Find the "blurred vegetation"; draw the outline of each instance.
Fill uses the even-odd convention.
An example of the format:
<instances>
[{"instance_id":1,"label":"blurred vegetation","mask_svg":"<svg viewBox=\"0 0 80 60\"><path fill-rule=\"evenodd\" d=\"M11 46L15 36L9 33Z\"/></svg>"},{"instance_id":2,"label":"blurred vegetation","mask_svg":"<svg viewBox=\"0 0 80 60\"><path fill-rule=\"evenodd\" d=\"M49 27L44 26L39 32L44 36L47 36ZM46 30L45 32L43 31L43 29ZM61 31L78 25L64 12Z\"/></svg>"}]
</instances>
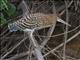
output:
<instances>
[{"instance_id":1,"label":"blurred vegetation","mask_svg":"<svg viewBox=\"0 0 80 60\"><path fill-rule=\"evenodd\" d=\"M14 5L8 0L0 0L0 26L4 25L8 20L15 16L16 16L17 12L16 14L16 9L15 5Z\"/></svg>"}]
</instances>

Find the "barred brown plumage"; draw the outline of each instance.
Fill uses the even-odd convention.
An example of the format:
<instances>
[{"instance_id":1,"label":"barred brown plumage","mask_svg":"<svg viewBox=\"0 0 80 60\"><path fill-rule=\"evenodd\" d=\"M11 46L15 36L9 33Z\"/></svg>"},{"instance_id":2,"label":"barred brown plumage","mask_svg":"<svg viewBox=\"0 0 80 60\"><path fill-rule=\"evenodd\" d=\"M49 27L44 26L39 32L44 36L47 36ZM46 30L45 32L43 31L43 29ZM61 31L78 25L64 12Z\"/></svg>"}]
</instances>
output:
<instances>
[{"instance_id":1,"label":"barred brown plumage","mask_svg":"<svg viewBox=\"0 0 80 60\"><path fill-rule=\"evenodd\" d=\"M48 27L52 25L52 24L56 24L56 19L57 21L56 15L52 14L48 14L38 13L33 13L35 14L30 14L30 15L29 19L27 16L24 16L20 19L10 24L13 25L17 26L18 29L23 30L27 28L27 29L31 29L38 28L38 29Z\"/></svg>"}]
</instances>

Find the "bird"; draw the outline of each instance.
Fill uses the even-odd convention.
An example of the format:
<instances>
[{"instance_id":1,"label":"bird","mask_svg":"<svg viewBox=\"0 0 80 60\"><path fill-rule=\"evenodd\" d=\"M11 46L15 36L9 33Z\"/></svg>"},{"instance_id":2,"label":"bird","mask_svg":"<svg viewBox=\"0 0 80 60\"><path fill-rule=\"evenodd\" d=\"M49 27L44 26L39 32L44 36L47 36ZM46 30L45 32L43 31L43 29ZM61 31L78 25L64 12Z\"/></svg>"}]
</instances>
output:
<instances>
[{"instance_id":1,"label":"bird","mask_svg":"<svg viewBox=\"0 0 80 60\"><path fill-rule=\"evenodd\" d=\"M58 17L57 18L56 14L50 14L38 13L34 13L29 15L24 15L23 17L12 23L10 23L9 22L8 27L11 32L20 30L29 29L40 29L52 26L54 24L56 24L56 21L63 23L69 26L70 26L70 25Z\"/></svg>"},{"instance_id":2,"label":"bird","mask_svg":"<svg viewBox=\"0 0 80 60\"><path fill-rule=\"evenodd\" d=\"M35 14L31 14L28 16L24 16L20 19L12 23L8 24L8 26L11 32L12 31L23 30L27 28L28 29L35 29L33 28L39 29L51 26L52 24L56 23L56 16L54 14L50 14L38 13L33 13Z\"/></svg>"}]
</instances>

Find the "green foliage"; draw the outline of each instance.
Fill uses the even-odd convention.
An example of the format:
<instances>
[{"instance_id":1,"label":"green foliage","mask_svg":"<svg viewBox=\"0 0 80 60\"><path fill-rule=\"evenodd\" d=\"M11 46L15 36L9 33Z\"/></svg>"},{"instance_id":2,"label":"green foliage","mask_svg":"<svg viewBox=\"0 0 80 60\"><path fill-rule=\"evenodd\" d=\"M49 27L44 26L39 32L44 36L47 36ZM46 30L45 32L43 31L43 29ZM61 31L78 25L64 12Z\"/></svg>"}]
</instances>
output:
<instances>
[{"instance_id":1,"label":"green foliage","mask_svg":"<svg viewBox=\"0 0 80 60\"><path fill-rule=\"evenodd\" d=\"M6 9L8 9L7 2L8 4L7 0L0 0L0 6L1 10Z\"/></svg>"},{"instance_id":2,"label":"green foliage","mask_svg":"<svg viewBox=\"0 0 80 60\"><path fill-rule=\"evenodd\" d=\"M7 0L0 0L0 26L6 23L9 19L10 18L16 14L16 7L11 3Z\"/></svg>"},{"instance_id":3,"label":"green foliage","mask_svg":"<svg viewBox=\"0 0 80 60\"><path fill-rule=\"evenodd\" d=\"M0 25L1 25L5 24L6 20L7 19L5 19L3 14L1 14L0 18L1 22L0 20Z\"/></svg>"}]
</instances>

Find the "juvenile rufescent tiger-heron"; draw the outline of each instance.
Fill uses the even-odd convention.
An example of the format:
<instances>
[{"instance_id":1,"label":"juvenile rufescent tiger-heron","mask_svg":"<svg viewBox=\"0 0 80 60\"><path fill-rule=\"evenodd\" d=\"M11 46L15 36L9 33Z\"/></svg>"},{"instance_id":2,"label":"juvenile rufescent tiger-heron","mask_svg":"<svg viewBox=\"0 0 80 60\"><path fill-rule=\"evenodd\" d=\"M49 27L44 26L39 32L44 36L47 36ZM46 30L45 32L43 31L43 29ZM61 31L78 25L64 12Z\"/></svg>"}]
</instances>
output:
<instances>
[{"instance_id":1,"label":"juvenile rufescent tiger-heron","mask_svg":"<svg viewBox=\"0 0 80 60\"><path fill-rule=\"evenodd\" d=\"M11 23L8 25L9 29L11 32L19 30L23 30L28 29L28 30L33 29L40 29L52 26L54 24L56 24L56 21L60 22L69 26L71 26L71 25L67 23L58 17L57 18L56 20L56 15L54 14L49 14L37 13L33 13L35 14L31 14L28 16L24 16L20 19L12 23Z\"/></svg>"}]
</instances>

